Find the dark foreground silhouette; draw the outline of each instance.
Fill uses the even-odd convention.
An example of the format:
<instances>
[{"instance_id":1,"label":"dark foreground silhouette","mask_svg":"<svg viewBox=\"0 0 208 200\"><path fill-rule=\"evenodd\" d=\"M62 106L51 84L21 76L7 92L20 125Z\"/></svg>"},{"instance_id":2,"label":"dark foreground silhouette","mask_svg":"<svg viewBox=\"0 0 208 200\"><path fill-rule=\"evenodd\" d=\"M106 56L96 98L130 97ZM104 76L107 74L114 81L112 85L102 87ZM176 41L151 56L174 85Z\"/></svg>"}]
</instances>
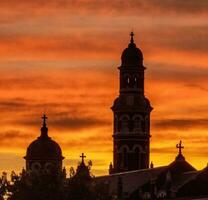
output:
<instances>
[{"instance_id":1,"label":"dark foreground silhouette","mask_svg":"<svg viewBox=\"0 0 208 200\"><path fill-rule=\"evenodd\" d=\"M66 170L64 169L61 173L53 172L54 171L46 172L47 171L32 172L28 173L24 170L22 170L22 174L18 175L14 172L11 173L11 180L8 180L4 172L0 181L0 200L6 199L11 200L110 200L116 198L109 194L109 190L107 186L102 182L96 183L94 177L90 171L92 165L90 161L87 166L83 161L78 166L76 172L72 167L70 170L70 177L66 179Z\"/></svg>"}]
</instances>

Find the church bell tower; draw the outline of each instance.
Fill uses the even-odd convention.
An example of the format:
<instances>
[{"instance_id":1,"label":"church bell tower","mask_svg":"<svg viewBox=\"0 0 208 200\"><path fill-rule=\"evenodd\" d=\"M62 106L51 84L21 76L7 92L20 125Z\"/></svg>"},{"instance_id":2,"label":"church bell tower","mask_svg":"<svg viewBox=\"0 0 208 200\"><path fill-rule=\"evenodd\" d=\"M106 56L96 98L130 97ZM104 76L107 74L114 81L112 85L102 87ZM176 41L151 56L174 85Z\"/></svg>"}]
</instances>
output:
<instances>
[{"instance_id":1,"label":"church bell tower","mask_svg":"<svg viewBox=\"0 0 208 200\"><path fill-rule=\"evenodd\" d=\"M131 38L128 46L123 52L121 58L121 66L118 68L120 72L120 92L119 96L115 99L112 109L114 116L113 146L113 164L110 165L109 173L116 173L134 170L149 168L149 160L150 138L150 114L152 110L149 100L145 97L144 92L144 70L146 69L143 65L143 55L140 49L136 47L136 45L134 42L134 34L133 31L130 35Z\"/></svg>"}]
</instances>

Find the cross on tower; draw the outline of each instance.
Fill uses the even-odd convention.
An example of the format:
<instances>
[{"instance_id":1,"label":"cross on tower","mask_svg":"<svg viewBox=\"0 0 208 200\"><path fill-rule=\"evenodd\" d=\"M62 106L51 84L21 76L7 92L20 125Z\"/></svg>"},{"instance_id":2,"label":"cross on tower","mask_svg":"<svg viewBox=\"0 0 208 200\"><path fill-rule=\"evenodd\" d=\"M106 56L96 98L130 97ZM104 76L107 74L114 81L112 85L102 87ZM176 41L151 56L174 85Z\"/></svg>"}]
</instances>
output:
<instances>
[{"instance_id":1,"label":"cross on tower","mask_svg":"<svg viewBox=\"0 0 208 200\"><path fill-rule=\"evenodd\" d=\"M79 157L82 158L82 163L84 163L84 160L86 157L84 154L83 152L82 155Z\"/></svg>"},{"instance_id":2,"label":"cross on tower","mask_svg":"<svg viewBox=\"0 0 208 200\"><path fill-rule=\"evenodd\" d=\"M183 150L184 146L182 146L182 141L180 140L179 144L175 145L177 146L175 147L179 149L179 154L182 154L182 148Z\"/></svg>"},{"instance_id":3,"label":"cross on tower","mask_svg":"<svg viewBox=\"0 0 208 200\"><path fill-rule=\"evenodd\" d=\"M44 114L42 118L43 120L43 126L46 126L46 121L48 117Z\"/></svg>"},{"instance_id":4,"label":"cross on tower","mask_svg":"<svg viewBox=\"0 0 208 200\"><path fill-rule=\"evenodd\" d=\"M131 43L134 43L134 37L133 39L134 35L134 33L133 30L130 34L131 38Z\"/></svg>"}]
</instances>

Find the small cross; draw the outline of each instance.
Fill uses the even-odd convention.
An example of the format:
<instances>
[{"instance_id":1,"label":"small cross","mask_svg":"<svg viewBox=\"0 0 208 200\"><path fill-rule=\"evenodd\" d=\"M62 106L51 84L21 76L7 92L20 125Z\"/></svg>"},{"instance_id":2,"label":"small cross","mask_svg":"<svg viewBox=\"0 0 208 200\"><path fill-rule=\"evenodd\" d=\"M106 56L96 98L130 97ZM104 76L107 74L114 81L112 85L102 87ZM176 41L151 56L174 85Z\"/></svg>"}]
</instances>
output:
<instances>
[{"instance_id":1,"label":"small cross","mask_svg":"<svg viewBox=\"0 0 208 200\"><path fill-rule=\"evenodd\" d=\"M42 118L43 120L43 125L46 126L47 115L46 117L45 113Z\"/></svg>"},{"instance_id":2,"label":"small cross","mask_svg":"<svg viewBox=\"0 0 208 200\"><path fill-rule=\"evenodd\" d=\"M134 43L134 37L133 39L134 35L133 30L130 34L131 38L131 43Z\"/></svg>"},{"instance_id":3,"label":"small cross","mask_svg":"<svg viewBox=\"0 0 208 200\"><path fill-rule=\"evenodd\" d=\"M179 144L175 145L177 146L175 147L179 149L179 154L182 154L182 148L183 150L184 146L182 146L182 141L180 140Z\"/></svg>"},{"instance_id":4,"label":"small cross","mask_svg":"<svg viewBox=\"0 0 208 200\"><path fill-rule=\"evenodd\" d=\"M84 163L84 158L86 158L86 157L83 152L82 155L79 157L82 158L82 163Z\"/></svg>"}]
</instances>

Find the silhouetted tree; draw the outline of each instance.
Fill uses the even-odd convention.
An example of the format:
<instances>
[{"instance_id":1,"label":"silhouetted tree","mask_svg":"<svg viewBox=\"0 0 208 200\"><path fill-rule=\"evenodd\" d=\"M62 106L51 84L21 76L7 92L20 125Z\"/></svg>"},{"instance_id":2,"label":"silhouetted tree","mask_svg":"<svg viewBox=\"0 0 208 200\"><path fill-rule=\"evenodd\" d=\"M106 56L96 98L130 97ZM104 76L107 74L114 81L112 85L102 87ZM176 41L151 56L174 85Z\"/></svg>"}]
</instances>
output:
<instances>
[{"instance_id":1,"label":"silhouetted tree","mask_svg":"<svg viewBox=\"0 0 208 200\"><path fill-rule=\"evenodd\" d=\"M69 177L71 178L75 176L75 171L73 167L71 167L69 173Z\"/></svg>"},{"instance_id":2,"label":"silhouetted tree","mask_svg":"<svg viewBox=\"0 0 208 200\"><path fill-rule=\"evenodd\" d=\"M111 200L112 196L109 194L109 190L108 185L102 182L98 183L95 179L91 172L92 163L90 160L86 166L84 162L81 162L78 166L75 174L69 179L68 184L68 195L67 200L78 200L76 199L83 200Z\"/></svg>"},{"instance_id":3,"label":"silhouetted tree","mask_svg":"<svg viewBox=\"0 0 208 200\"><path fill-rule=\"evenodd\" d=\"M91 189L92 178L90 174L90 169L92 165L88 165L88 166L82 161L78 166L75 174L73 175L71 172L71 177L68 182L68 195L67 199L70 200L76 199L85 200L92 200L92 196L93 196ZM72 172L75 171L71 169L70 171Z\"/></svg>"},{"instance_id":4,"label":"silhouetted tree","mask_svg":"<svg viewBox=\"0 0 208 200\"><path fill-rule=\"evenodd\" d=\"M12 171L10 181L7 180L7 174L4 172L0 178L0 200L5 200L5 196L7 200L111 200L113 199L109 192L109 185L103 182L98 182L92 174L91 171L92 163L90 160L86 166L83 160L77 167L76 172L72 167L70 170L70 178L66 178L66 169L64 168L62 172L52 171L50 173L43 170L41 171L31 171L27 172L23 169L19 175Z\"/></svg>"},{"instance_id":5,"label":"silhouetted tree","mask_svg":"<svg viewBox=\"0 0 208 200\"><path fill-rule=\"evenodd\" d=\"M3 172L1 177L0 180L0 200L4 200L4 196L6 195L7 191L8 184L7 177L7 173L5 172Z\"/></svg>"},{"instance_id":6,"label":"silhouetted tree","mask_svg":"<svg viewBox=\"0 0 208 200\"><path fill-rule=\"evenodd\" d=\"M34 200L65 200L64 196L65 192L63 191L64 189L64 174L54 172L49 174L44 172L45 171L40 171L37 173L33 172L27 173L24 170L19 176L14 173L12 174L11 181L9 189L10 196L9 196L8 200L29 200L27 199Z\"/></svg>"}]
</instances>

